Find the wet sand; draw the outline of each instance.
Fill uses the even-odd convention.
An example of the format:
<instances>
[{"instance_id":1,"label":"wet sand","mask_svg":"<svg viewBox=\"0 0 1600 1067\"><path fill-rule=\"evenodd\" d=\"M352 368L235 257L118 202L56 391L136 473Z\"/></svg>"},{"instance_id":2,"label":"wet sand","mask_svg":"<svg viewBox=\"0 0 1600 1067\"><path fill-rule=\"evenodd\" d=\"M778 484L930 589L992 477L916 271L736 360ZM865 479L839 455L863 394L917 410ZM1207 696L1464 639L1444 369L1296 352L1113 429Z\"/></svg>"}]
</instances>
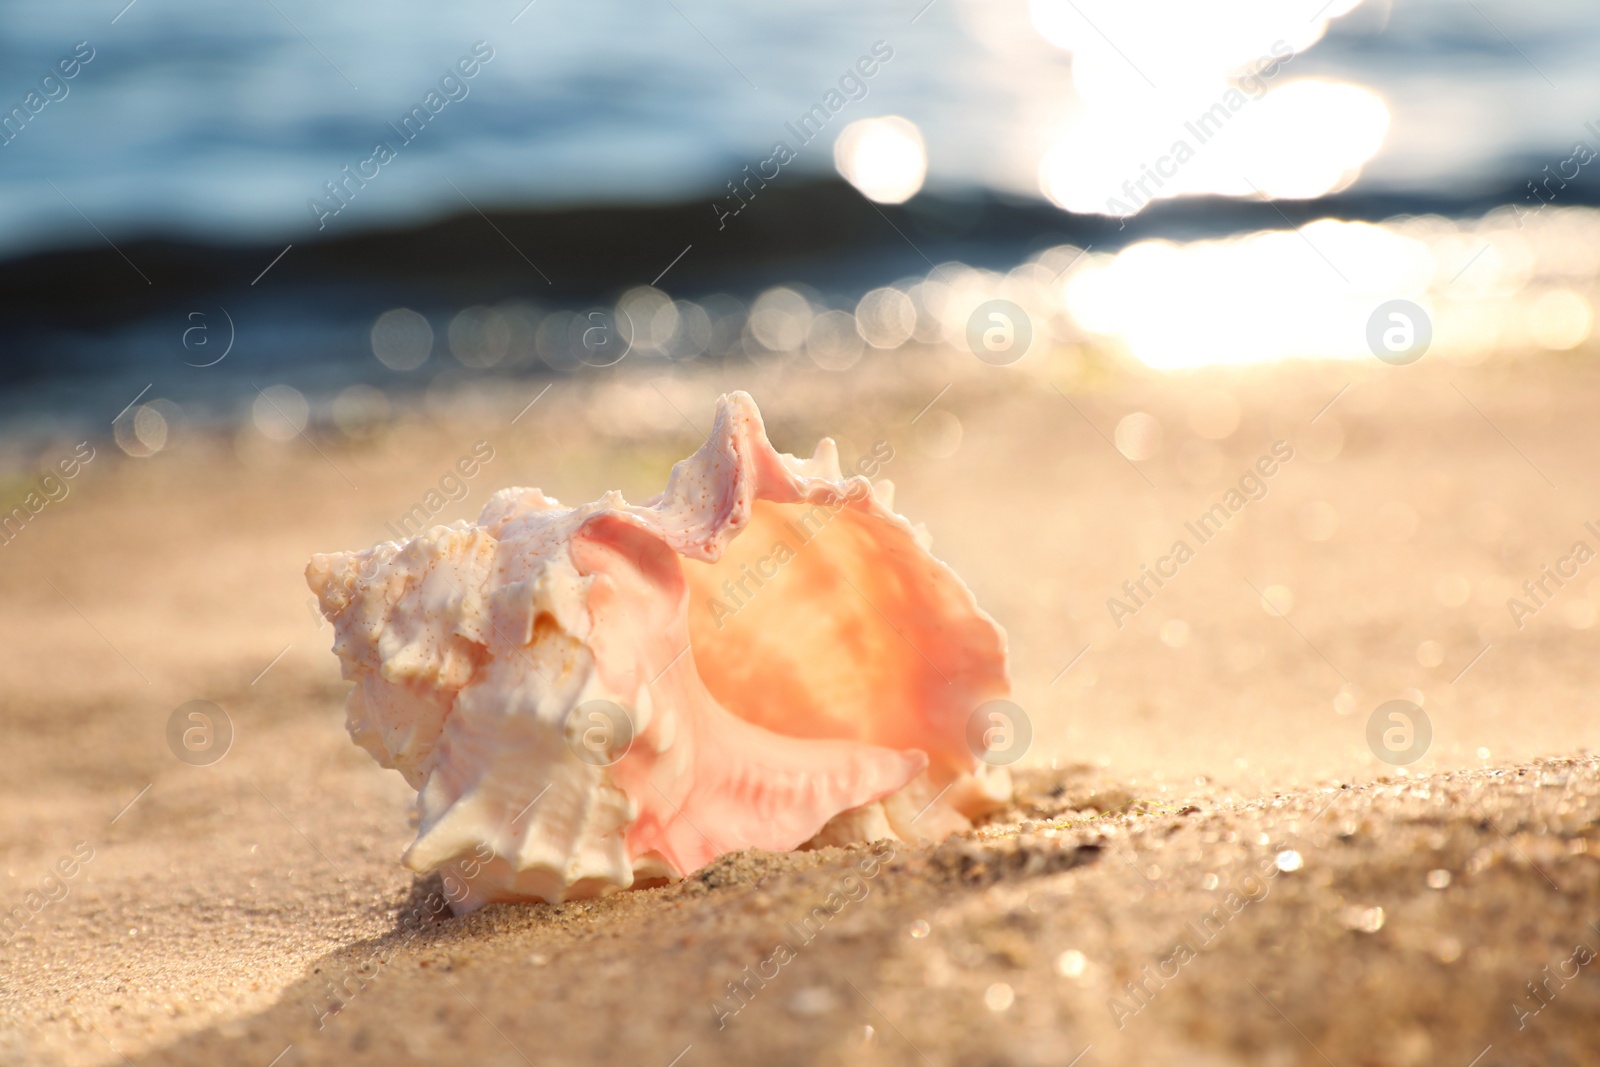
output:
<instances>
[{"instance_id":1,"label":"wet sand","mask_svg":"<svg viewBox=\"0 0 1600 1067\"><path fill-rule=\"evenodd\" d=\"M1585 1062L1600 1053L1596 984L1576 945L1600 951L1594 639L1600 588L1587 563L1516 626L1505 601L1568 553L1600 511L1594 468L1600 377L1580 359L1501 360L1478 366L1304 365L1163 378L1069 352L1006 369L925 350L835 376L764 370L676 372L641 367L559 384L512 424L543 383L509 382L497 394L416 412L364 443L313 429L311 443L191 432L153 460L127 460L109 444L0 556L0 718L12 770L0 784L5 903L27 919L0 951L0 1063L394 1062L1071 1064L1141 1063L1491 1064ZM614 487L643 500L709 428L710 399L729 387L754 392L778 447L799 452L833 432L847 460L887 439L899 510L918 521L1011 636L1016 697L1034 725L1017 804L967 838L874 860L867 850L733 856L677 885L560 907L506 906L408 924L431 890L400 867L411 792L346 739L337 666L299 575L310 552L373 543L481 439L496 453L438 520L472 516L493 488L535 484L571 503ZM1396 697L1421 702L1434 730L1428 753L1401 773L1368 748L1368 716ZM188 766L167 747L172 710L197 698L225 708L236 735L219 763ZM1281 440L1294 451L1212 537L1185 532ZM1134 464L1109 443L1121 418L1138 410L1160 423L1159 450ZM1122 587L1188 539L1193 555L1135 604ZM846 901L804 940L790 926L830 901ZM749 981L782 942L794 953L765 984Z\"/></svg>"}]
</instances>

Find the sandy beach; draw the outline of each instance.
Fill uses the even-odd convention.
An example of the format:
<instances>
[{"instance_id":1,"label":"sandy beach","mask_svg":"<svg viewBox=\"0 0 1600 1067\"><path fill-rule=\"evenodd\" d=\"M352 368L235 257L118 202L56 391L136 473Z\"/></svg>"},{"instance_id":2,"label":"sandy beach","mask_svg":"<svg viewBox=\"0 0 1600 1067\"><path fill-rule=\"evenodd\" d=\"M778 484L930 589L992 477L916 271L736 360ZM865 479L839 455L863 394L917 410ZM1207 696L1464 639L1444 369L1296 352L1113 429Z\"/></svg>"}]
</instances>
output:
<instances>
[{"instance_id":1,"label":"sandy beach","mask_svg":"<svg viewBox=\"0 0 1600 1067\"><path fill-rule=\"evenodd\" d=\"M321 427L283 444L243 430L185 429L153 460L132 460L102 439L63 495L0 549L0 721L13 766L0 785L4 904L15 926L0 948L0 1062L22 1064L605 1063L690 1067L711 1063L1471 1065L1585 1063L1599 1056L1600 718L1595 715L1600 574L1574 546L1599 546L1598 372L1581 357L1497 358L1476 366L1323 362L1157 376L1070 346L1011 368L985 367L965 353L914 346L828 376L746 366L694 372L639 365L555 381L515 380L429 401L358 441ZM560 906L497 904L464 919L427 913L438 883L402 869L413 792L348 741L337 660L301 575L311 552L372 545L482 441L493 455L434 519L471 518L494 489L528 484L573 504L614 488L642 501L705 436L715 395L739 387L755 394L777 447L805 455L827 433L848 461L887 440L897 501L1009 633L1015 696L1034 729L1013 806L941 847L733 855L675 885ZM180 761L167 740L173 711L192 699L216 703L232 727L225 757L206 765ZM1397 698L1424 708L1432 741L1409 767L1380 761L1369 741L1369 718ZM1136 463L1111 440L1133 412L1146 414ZM775 978L748 982L781 943L793 951ZM79 444L64 438L29 458L54 463ZM25 476L4 487L10 502L37 481ZM1577 574L1526 593L1550 570ZM1173 575L1139 588L1146 566ZM1223 520L1190 530L1221 501Z\"/></svg>"}]
</instances>

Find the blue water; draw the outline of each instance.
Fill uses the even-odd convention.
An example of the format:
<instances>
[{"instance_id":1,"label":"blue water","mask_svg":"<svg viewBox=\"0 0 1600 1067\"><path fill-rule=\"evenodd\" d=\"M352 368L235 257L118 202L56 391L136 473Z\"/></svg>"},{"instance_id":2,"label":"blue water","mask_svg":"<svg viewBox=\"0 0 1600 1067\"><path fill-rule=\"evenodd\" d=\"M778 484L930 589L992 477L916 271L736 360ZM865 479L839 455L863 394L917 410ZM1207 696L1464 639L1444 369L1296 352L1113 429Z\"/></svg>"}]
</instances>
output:
<instances>
[{"instance_id":1,"label":"blue water","mask_svg":"<svg viewBox=\"0 0 1600 1067\"><path fill-rule=\"evenodd\" d=\"M320 232L309 203L345 166L358 167L384 138L398 150L320 231L361 229L485 206L712 198L742 165L764 158L789 122L835 86L841 74L881 40L894 51L841 118L898 113L920 124L929 145L929 189L974 187L1035 196L1041 118L1071 94L1071 59L1031 33L1025 4L1006 0L937 0L912 22L927 0L824 0L776 5L690 0L467 0L455 3L332 4L299 0L123 0L23 0L9 4L0 34L0 110L21 106L49 70L85 40L95 56L0 151L0 256L45 247L154 233L217 239L306 239ZM1385 96L1394 118L1389 138L1359 187L1452 191L1514 179L1531 159L1564 157L1588 120L1600 120L1600 6L1567 0L1534 5L1518 0L1367 0L1299 60L1294 71L1364 84ZM493 55L408 144L390 129L481 41ZM793 165L796 172L831 173L828 141L817 141Z\"/></svg>"},{"instance_id":2,"label":"blue water","mask_svg":"<svg viewBox=\"0 0 1600 1067\"><path fill-rule=\"evenodd\" d=\"M705 200L708 231L726 183L770 155L777 139L799 150L780 181L832 175L832 130L803 147L789 127L875 48L891 50L831 123L894 113L915 121L928 143L928 193L992 192L1039 202L1038 165L1074 95L1072 57L1040 38L1025 0L827 0L761 5L714 0L462 0L452 3L331 4L302 0L12 0L0 32L0 260L59 247L113 257L105 243L152 237L271 246L429 221L478 209ZM1293 76L1349 81L1382 95L1392 116L1387 138L1352 190L1402 194L1411 210L1485 191L1506 199L1584 140L1600 148L1600 5L1569 0L1366 0L1293 63ZM85 292L85 303L124 301L115 326L72 321L0 336L0 432L57 433L65 420L100 426L138 394L179 400L189 418L226 420L248 410L257 383L288 382L316 399L363 380L402 396L472 373L448 360L443 339L457 304L351 279L341 287L304 282L291 259L260 290L239 285L226 310L238 320L237 345L222 365L197 371L182 342L197 310L218 328L224 308L155 284L148 306L118 292ZM381 368L366 341L374 314L399 302L416 306L434 322L436 358L409 375ZM928 268L909 243L896 262L809 263L812 279L856 291ZM977 226L950 255L1004 269L1022 253ZM1131 20L1156 36L1183 37L1154 14ZM1311 20L1323 0L1273 0ZM740 299L782 279L749 272ZM0 292L0 320L30 310ZM1117 42L1143 60L1151 41ZM344 204L327 196L330 181L343 183ZM617 277L618 291L649 277ZM1110 0L1074 0L1085 11ZM777 249L767 275L784 269Z\"/></svg>"}]
</instances>

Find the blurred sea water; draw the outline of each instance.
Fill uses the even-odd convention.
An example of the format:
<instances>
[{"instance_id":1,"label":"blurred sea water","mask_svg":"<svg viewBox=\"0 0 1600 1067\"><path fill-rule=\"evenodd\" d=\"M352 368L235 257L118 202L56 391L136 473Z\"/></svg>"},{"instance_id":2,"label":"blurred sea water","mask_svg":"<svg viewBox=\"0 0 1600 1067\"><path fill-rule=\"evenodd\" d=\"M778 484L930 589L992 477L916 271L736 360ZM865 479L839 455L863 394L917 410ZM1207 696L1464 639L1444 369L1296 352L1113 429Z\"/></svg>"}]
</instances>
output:
<instances>
[{"instance_id":1,"label":"blurred sea water","mask_svg":"<svg viewBox=\"0 0 1600 1067\"><path fill-rule=\"evenodd\" d=\"M1516 180L1526 160L1558 157L1600 112L1600 8L1565 0L1533 6L1513 0L1369 0L1320 27L1349 1L1289 0L1271 5L1071 4L1061 0L830 0L775 6L712 0L466 0L456 4L331 5L302 0L100 0L86 4L19 0L0 27L0 107L18 107L57 61L87 40L95 56L0 152L0 254L99 240L90 224L113 238L152 233L205 238L309 238L320 233L310 201L388 138L398 154L322 232L396 224L481 205L647 202L726 195L725 183L759 160L879 40L892 51L846 117L899 114L919 125L927 144L929 190L979 188L1039 198L1039 165L1084 103L1083 78L1102 54L1129 84L1109 83L1113 106L1135 106L1134 89L1170 87L1217 38L1248 55L1264 54L1274 39L1313 26L1316 35L1285 77L1330 79L1369 89L1387 104L1391 123L1360 187L1445 192ZM402 146L391 129L479 43L493 57L415 140ZM795 173L831 174L829 136L797 151Z\"/></svg>"},{"instance_id":2,"label":"blurred sea water","mask_svg":"<svg viewBox=\"0 0 1600 1067\"><path fill-rule=\"evenodd\" d=\"M620 272L604 299L607 321L631 307L638 353L668 359L769 357L761 308L791 308L765 332L794 338L782 359L810 357L825 372L905 342L961 346L973 307L1000 297L1028 310L1040 339L1108 342L1153 367L1364 356L1371 309L1386 299L1415 300L1434 321L1438 348L1483 359L1497 345L1569 350L1589 338L1600 265L1591 251L1600 217L1569 206L1600 166L1585 166L1576 188L1549 183L1580 140L1600 151L1600 9L1566 0L1231 0L1201 8L1178 0L814 0L803 5L734 5L726 0L465 0L451 5L322 5L307 0L19 0L0 27L0 260L54 249L109 250L136 239L272 246L259 265L278 272L234 301L188 299L148 284L164 302L105 327L61 318L0 331L0 420L11 431L112 414L130 455L159 451L170 422L260 416L261 386L291 390L282 431L467 377L573 368L596 311L541 303L545 272L518 248L521 296L408 293L391 281L352 276L333 287L295 274L306 245L380 230L418 228L450 215L704 202L706 232L738 204L736 184L786 149L779 177L784 188L835 176L835 140L849 124L897 115L925 147L926 186L910 204L984 195L1071 222L1061 206L1113 225L1107 205L1128 195L1136 207L1178 192L1308 199L1343 191L1389 197L1404 218L1392 227L1350 221L1291 229L1276 214L1231 228L1225 214L1211 215L1208 240L1003 242L981 218L938 263L885 227L899 258L837 253L806 265L828 292L750 273L700 293ZM419 309L422 361L403 368L383 358L375 321L404 304ZM1537 214L1430 216L1439 205L1489 197ZM1193 121L1234 95L1227 142L1193 136ZM1201 150L1167 174L1175 132ZM0 295L0 321L25 317L27 300ZM146 275L130 259L124 281L139 295ZM283 245L296 247L282 268L266 261Z\"/></svg>"}]
</instances>

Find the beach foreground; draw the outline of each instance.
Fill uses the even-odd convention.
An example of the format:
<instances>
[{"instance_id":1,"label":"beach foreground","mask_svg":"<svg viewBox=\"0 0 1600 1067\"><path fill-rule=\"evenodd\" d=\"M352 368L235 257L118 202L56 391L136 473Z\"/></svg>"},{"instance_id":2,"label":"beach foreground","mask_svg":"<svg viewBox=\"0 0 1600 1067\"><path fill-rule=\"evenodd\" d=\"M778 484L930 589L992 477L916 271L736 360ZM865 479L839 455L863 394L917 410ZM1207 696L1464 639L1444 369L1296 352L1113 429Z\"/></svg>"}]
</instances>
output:
<instances>
[{"instance_id":1,"label":"beach foreground","mask_svg":"<svg viewBox=\"0 0 1600 1067\"><path fill-rule=\"evenodd\" d=\"M823 378L779 369L625 374L541 384L442 398L357 440L319 429L288 442L194 429L152 460L127 460L108 442L0 554L3 728L12 767L0 786L5 892L16 927L0 950L0 1061L32 1064L401 1062L1046 1064L1181 1063L1488 1064L1585 1062L1599 1053L1600 775L1594 646L1600 590L1575 544L1600 547L1594 456L1600 375L1580 360L1495 360L1478 366L1310 364L1156 377L1074 351L1007 369L928 349ZM832 432L846 461L888 441L898 502L1010 633L1016 698L1033 725L1015 804L969 835L937 846L732 855L676 885L561 906L494 906L462 919L431 911L441 883L401 869L411 792L344 736L338 669L299 573L311 552L373 544L471 454L479 468L432 518L470 517L494 488L533 484L570 503L616 488L645 500L705 434L714 395L738 387L756 395L778 448L801 453ZM1426 709L1432 741L1412 765L1385 763L1367 731L1377 707L1400 698ZM173 711L192 699L215 702L232 728L224 757L207 764L168 742Z\"/></svg>"}]
</instances>

